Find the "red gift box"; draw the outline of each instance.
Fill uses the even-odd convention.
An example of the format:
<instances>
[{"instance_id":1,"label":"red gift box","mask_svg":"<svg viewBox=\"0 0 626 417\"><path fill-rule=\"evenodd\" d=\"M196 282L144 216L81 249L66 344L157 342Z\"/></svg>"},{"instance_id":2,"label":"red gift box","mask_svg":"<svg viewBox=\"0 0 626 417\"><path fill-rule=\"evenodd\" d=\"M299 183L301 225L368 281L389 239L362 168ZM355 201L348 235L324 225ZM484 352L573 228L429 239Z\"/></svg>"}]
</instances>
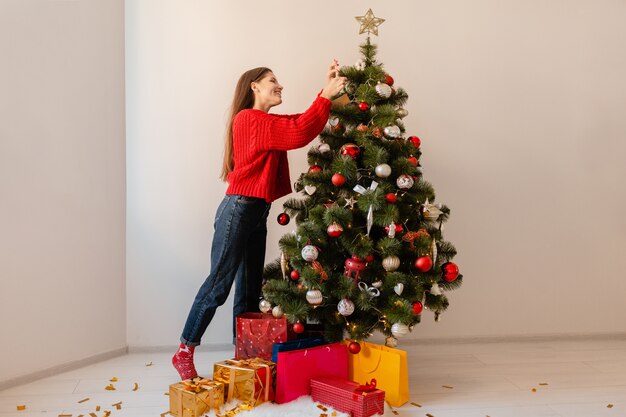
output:
<instances>
[{"instance_id":1,"label":"red gift box","mask_svg":"<svg viewBox=\"0 0 626 417\"><path fill-rule=\"evenodd\" d=\"M272 348L274 343L281 343L287 341L287 323L285 317L275 318L271 314L255 313L244 313L237 316L236 321L236 347L235 356L237 359L256 358L261 358L267 360L271 360L272 356Z\"/></svg>"},{"instance_id":2,"label":"red gift box","mask_svg":"<svg viewBox=\"0 0 626 417\"><path fill-rule=\"evenodd\" d=\"M294 400L301 396L310 394L311 379L325 377L336 377L348 380L348 354L346 345L339 343L326 345L296 350L280 352L278 354L275 402L280 404Z\"/></svg>"},{"instance_id":3,"label":"red gift box","mask_svg":"<svg viewBox=\"0 0 626 417\"><path fill-rule=\"evenodd\" d=\"M359 385L358 383L344 379L329 377L317 378L311 380L311 395L313 400L332 407L339 411L350 414L354 417L367 417L377 414L384 414L384 404L385 392L375 388L375 379L365 385Z\"/></svg>"}]
</instances>

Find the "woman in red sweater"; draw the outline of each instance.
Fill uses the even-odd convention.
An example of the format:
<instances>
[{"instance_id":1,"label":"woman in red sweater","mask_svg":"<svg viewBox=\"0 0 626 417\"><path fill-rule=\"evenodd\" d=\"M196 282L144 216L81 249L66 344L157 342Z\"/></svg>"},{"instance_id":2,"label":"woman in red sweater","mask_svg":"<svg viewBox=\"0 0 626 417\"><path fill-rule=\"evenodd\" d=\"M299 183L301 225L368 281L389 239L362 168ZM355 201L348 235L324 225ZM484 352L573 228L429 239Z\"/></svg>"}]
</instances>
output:
<instances>
[{"instance_id":1,"label":"woman in red sweater","mask_svg":"<svg viewBox=\"0 0 626 417\"><path fill-rule=\"evenodd\" d=\"M217 308L226 301L233 283L236 282L233 318L242 312L258 310L267 235L266 222L271 202L291 192L291 184L286 151L303 147L312 141L323 129L328 119L331 105L330 99L339 93L345 85L345 78L338 75L336 61L331 65L327 78L327 84L310 106L304 113L292 115L278 115L267 113L271 108L282 103L281 93L283 88L271 70L263 67L247 71L240 77L235 91L225 145L224 161L221 178L229 183L225 196L217 210L214 225L214 234L211 252L211 271L199 290L193 303L182 334L180 347L171 360L183 380L198 376L193 361L194 350L212 319ZM233 339L235 330L233 322Z\"/></svg>"}]
</instances>

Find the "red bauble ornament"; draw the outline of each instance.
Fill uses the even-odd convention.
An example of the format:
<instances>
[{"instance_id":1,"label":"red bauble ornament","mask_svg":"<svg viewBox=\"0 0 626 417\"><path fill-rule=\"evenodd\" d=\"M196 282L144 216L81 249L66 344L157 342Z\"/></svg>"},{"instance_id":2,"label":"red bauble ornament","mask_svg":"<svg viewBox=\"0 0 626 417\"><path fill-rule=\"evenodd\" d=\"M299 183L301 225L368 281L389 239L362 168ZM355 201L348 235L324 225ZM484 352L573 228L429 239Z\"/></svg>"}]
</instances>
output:
<instances>
[{"instance_id":1,"label":"red bauble ornament","mask_svg":"<svg viewBox=\"0 0 626 417\"><path fill-rule=\"evenodd\" d=\"M345 184L346 180L345 176L339 173L337 173L332 176L331 181L335 186L339 187Z\"/></svg>"},{"instance_id":2,"label":"red bauble ornament","mask_svg":"<svg viewBox=\"0 0 626 417\"><path fill-rule=\"evenodd\" d=\"M280 213L277 218L277 222L281 225L287 225L290 221L290 216L286 213Z\"/></svg>"},{"instance_id":3,"label":"red bauble ornament","mask_svg":"<svg viewBox=\"0 0 626 417\"><path fill-rule=\"evenodd\" d=\"M457 265L451 262L447 262L442 265L443 278L445 281L450 282L455 281L459 274L459 269Z\"/></svg>"},{"instance_id":4,"label":"red bauble ornament","mask_svg":"<svg viewBox=\"0 0 626 417\"><path fill-rule=\"evenodd\" d=\"M309 170L310 173L314 173L322 171L322 167L321 167L317 165L314 165L310 167Z\"/></svg>"},{"instance_id":5,"label":"red bauble ornament","mask_svg":"<svg viewBox=\"0 0 626 417\"><path fill-rule=\"evenodd\" d=\"M365 102L361 102L358 104L358 108L362 111L365 111L369 109L369 104Z\"/></svg>"},{"instance_id":6,"label":"red bauble ornament","mask_svg":"<svg viewBox=\"0 0 626 417\"><path fill-rule=\"evenodd\" d=\"M418 301L414 303L412 307L413 307L413 313L416 315L420 315L423 310L423 304L419 301Z\"/></svg>"},{"instance_id":7,"label":"red bauble ornament","mask_svg":"<svg viewBox=\"0 0 626 417\"><path fill-rule=\"evenodd\" d=\"M421 141L419 137L415 136L411 136L407 139L410 140L412 142L415 147L415 148L419 148L421 144Z\"/></svg>"},{"instance_id":8,"label":"red bauble ornament","mask_svg":"<svg viewBox=\"0 0 626 417\"><path fill-rule=\"evenodd\" d=\"M418 165L418 161L417 158L412 155L408 158L407 157L407 161L414 166L416 166Z\"/></svg>"},{"instance_id":9,"label":"red bauble ornament","mask_svg":"<svg viewBox=\"0 0 626 417\"><path fill-rule=\"evenodd\" d=\"M343 233L343 229L341 225L337 223L332 223L327 229L327 234L331 237L335 238L339 237Z\"/></svg>"},{"instance_id":10,"label":"red bauble ornament","mask_svg":"<svg viewBox=\"0 0 626 417\"><path fill-rule=\"evenodd\" d=\"M296 281L300 278L300 274L299 271L295 270L292 270L290 273L290 279L294 281Z\"/></svg>"},{"instance_id":11,"label":"red bauble ornament","mask_svg":"<svg viewBox=\"0 0 626 417\"><path fill-rule=\"evenodd\" d=\"M361 151L361 150L358 145L351 143L345 143L340 149L340 154L345 156L349 156L354 159L356 159L359 155Z\"/></svg>"},{"instance_id":12,"label":"red bauble ornament","mask_svg":"<svg viewBox=\"0 0 626 417\"><path fill-rule=\"evenodd\" d=\"M426 272L430 270L432 268L433 264L432 259L428 256L422 256L418 258L417 258L415 262L415 266L418 270L422 272Z\"/></svg>"},{"instance_id":13,"label":"red bauble ornament","mask_svg":"<svg viewBox=\"0 0 626 417\"><path fill-rule=\"evenodd\" d=\"M366 262L360 258L355 255L351 255L353 256L345 261L345 268L344 275L354 279L356 282L359 278L360 271L363 271L366 267ZM354 277L353 275L354 272Z\"/></svg>"},{"instance_id":14,"label":"red bauble ornament","mask_svg":"<svg viewBox=\"0 0 626 417\"><path fill-rule=\"evenodd\" d=\"M386 74L385 79L385 83L390 86L392 86L394 83L394 79L388 74Z\"/></svg>"},{"instance_id":15,"label":"red bauble ornament","mask_svg":"<svg viewBox=\"0 0 626 417\"><path fill-rule=\"evenodd\" d=\"M357 342L354 341L349 343L348 348L349 352L353 354L357 354L359 353L361 349L361 345Z\"/></svg>"},{"instance_id":16,"label":"red bauble ornament","mask_svg":"<svg viewBox=\"0 0 626 417\"><path fill-rule=\"evenodd\" d=\"M385 197L386 201L390 203L395 203L397 199L397 195L394 193L388 193Z\"/></svg>"},{"instance_id":17,"label":"red bauble ornament","mask_svg":"<svg viewBox=\"0 0 626 417\"><path fill-rule=\"evenodd\" d=\"M293 325L292 330L293 328L294 333L299 334L303 333L304 331L304 326L301 322L297 322Z\"/></svg>"},{"instance_id":18,"label":"red bauble ornament","mask_svg":"<svg viewBox=\"0 0 626 417\"><path fill-rule=\"evenodd\" d=\"M373 262L375 260L375 256L372 254L367 255L365 258L364 258L367 263Z\"/></svg>"}]
</instances>

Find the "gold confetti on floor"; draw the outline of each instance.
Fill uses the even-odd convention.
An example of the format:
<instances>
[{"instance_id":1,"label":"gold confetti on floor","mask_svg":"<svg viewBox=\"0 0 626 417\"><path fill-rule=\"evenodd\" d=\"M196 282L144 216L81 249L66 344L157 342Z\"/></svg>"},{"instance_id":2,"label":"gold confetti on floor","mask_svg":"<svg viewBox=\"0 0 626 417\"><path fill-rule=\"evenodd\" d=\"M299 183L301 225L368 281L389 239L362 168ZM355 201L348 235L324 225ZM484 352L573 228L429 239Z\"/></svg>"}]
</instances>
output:
<instances>
[{"instance_id":1,"label":"gold confetti on floor","mask_svg":"<svg viewBox=\"0 0 626 417\"><path fill-rule=\"evenodd\" d=\"M533 393L538 391L537 390L536 388L532 388L531 390Z\"/></svg>"},{"instance_id":2,"label":"gold confetti on floor","mask_svg":"<svg viewBox=\"0 0 626 417\"><path fill-rule=\"evenodd\" d=\"M111 411L107 410L104 411L104 416L102 417L109 417L111 413Z\"/></svg>"},{"instance_id":3,"label":"gold confetti on floor","mask_svg":"<svg viewBox=\"0 0 626 417\"><path fill-rule=\"evenodd\" d=\"M442 385L443 388L452 389L453 389L453 387L448 385Z\"/></svg>"},{"instance_id":4,"label":"gold confetti on floor","mask_svg":"<svg viewBox=\"0 0 626 417\"><path fill-rule=\"evenodd\" d=\"M132 390L134 391L137 391L139 388L138 382L137 384L135 381L134 386Z\"/></svg>"},{"instance_id":5,"label":"gold confetti on floor","mask_svg":"<svg viewBox=\"0 0 626 417\"><path fill-rule=\"evenodd\" d=\"M320 404L318 404L317 407L318 408L325 412L328 410L327 408Z\"/></svg>"},{"instance_id":6,"label":"gold confetti on floor","mask_svg":"<svg viewBox=\"0 0 626 417\"><path fill-rule=\"evenodd\" d=\"M423 406L419 404L414 402L411 402L410 404L417 407L421 407Z\"/></svg>"},{"instance_id":7,"label":"gold confetti on floor","mask_svg":"<svg viewBox=\"0 0 626 417\"><path fill-rule=\"evenodd\" d=\"M165 412L160 414L160 417L164 417L169 414L171 413L168 411Z\"/></svg>"},{"instance_id":8,"label":"gold confetti on floor","mask_svg":"<svg viewBox=\"0 0 626 417\"><path fill-rule=\"evenodd\" d=\"M79 401L77 402L79 403L83 403L90 400L90 398L85 398Z\"/></svg>"},{"instance_id":9,"label":"gold confetti on floor","mask_svg":"<svg viewBox=\"0 0 626 417\"><path fill-rule=\"evenodd\" d=\"M113 384L110 384L106 386L105 389L106 390L116 390L116 389Z\"/></svg>"},{"instance_id":10,"label":"gold confetti on floor","mask_svg":"<svg viewBox=\"0 0 626 417\"><path fill-rule=\"evenodd\" d=\"M539 383L540 386L546 386L550 384L547 383Z\"/></svg>"},{"instance_id":11,"label":"gold confetti on floor","mask_svg":"<svg viewBox=\"0 0 626 417\"><path fill-rule=\"evenodd\" d=\"M328 414L321 413L320 416L321 417L328 417Z\"/></svg>"},{"instance_id":12,"label":"gold confetti on floor","mask_svg":"<svg viewBox=\"0 0 626 417\"><path fill-rule=\"evenodd\" d=\"M392 413L395 415L399 415L399 412L395 410L392 410Z\"/></svg>"},{"instance_id":13,"label":"gold confetti on floor","mask_svg":"<svg viewBox=\"0 0 626 417\"><path fill-rule=\"evenodd\" d=\"M165 392L167 393L164 393L164 395L169 396L169 392Z\"/></svg>"},{"instance_id":14,"label":"gold confetti on floor","mask_svg":"<svg viewBox=\"0 0 626 417\"><path fill-rule=\"evenodd\" d=\"M613 404L609 404L608 403L607 408L609 408L609 409L614 407L614 405Z\"/></svg>"},{"instance_id":15,"label":"gold confetti on floor","mask_svg":"<svg viewBox=\"0 0 626 417\"><path fill-rule=\"evenodd\" d=\"M59 414L58 417L72 417L72 414Z\"/></svg>"},{"instance_id":16,"label":"gold confetti on floor","mask_svg":"<svg viewBox=\"0 0 626 417\"><path fill-rule=\"evenodd\" d=\"M110 379L110 382L117 382L118 380L118 378L116 377L112 377L114 378Z\"/></svg>"},{"instance_id":17,"label":"gold confetti on floor","mask_svg":"<svg viewBox=\"0 0 626 417\"><path fill-rule=\"evenodd\" d=\"M115 407L116 407L117 410L120 410L121 408L122 401L119 402L111 405Z\"/></svg>"},{"instance_id":18,"label":"gold confetti on floor","mask_svg":"<svg viewBox=\"0 0 626 417\"><path fill-rule=\"evenodd\" d=\"M21 411L26 409L26 405L17 405L16 407L18 411Z\"/></svg>"},{"instance_id":19,"label":"gold confetti on floor","mask_svg":"<svg viewBox=\"0 0 626 417\"><path fill-rule=\"evenodd\" d=\"M153 362L148 362L144 365L147 367L154 365L153 364Z\"/></svg>"},{"instance_id":20,"label":"gold confetti on floor","mask_svg":"<svg viewBox=\"0 0 626 417\"><path fill-rule=\"evenodd\" d=\"M99 412L101 408L101 406L99 405L96 406L96 411Z\"/></svg>"},{"instance_id":21,"label":"gold confetti on floor","mask_svg":"<svg viewBox=\"0 0 626 417\"><path fill-rule=\"evenodd\" d=\"M332 417L336 417L337 416L337 412L335 411L333 411L331 415Z\"/></svg>"},{"instance_id":22,"label":"gold confetti on floor","mask_svg":"<svg viewBox=\"0 0 626 417\"><path fill-rule=\"evenodd\" d=\"M96 414L92 412L93 413L88 414L92 417L98 417L97 414Z\"/></svg>"},{"instance_id":23,"label":"gold confetti on floor","mask_svg":"<svg viewBox=\"0 0 626 417\"><path fill-rule=\"evenodd\" d=\"M427 413L426 416L429 417L435 417L431 414Z\"/></svg>"}]
</instances>

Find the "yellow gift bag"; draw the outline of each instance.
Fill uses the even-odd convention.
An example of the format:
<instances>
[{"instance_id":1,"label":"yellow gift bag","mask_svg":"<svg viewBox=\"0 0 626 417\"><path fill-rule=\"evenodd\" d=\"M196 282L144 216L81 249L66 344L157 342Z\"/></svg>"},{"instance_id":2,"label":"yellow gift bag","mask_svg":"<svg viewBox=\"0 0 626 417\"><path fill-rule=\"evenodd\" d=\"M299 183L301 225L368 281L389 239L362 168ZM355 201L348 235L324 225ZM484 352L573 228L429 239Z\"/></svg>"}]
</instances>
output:
<instances>
[{"instance_id":1,"label":"yellow gift bag","mask_svg":"<svg viewBox=\"0 0 626 417\"><path fill-rule=\"evenodd\" d=\"M361 351L357 354L350 354L348 362L349 364L349 379L362 384L375 378L377 382L377 388L385 391L385 400L392 406L400 407L407 402L409 397L408 390L408 369L406 352L401 350L391 348L384 346L366 342L359 342L361 346Z\"/></svg>"}]
</instances>

